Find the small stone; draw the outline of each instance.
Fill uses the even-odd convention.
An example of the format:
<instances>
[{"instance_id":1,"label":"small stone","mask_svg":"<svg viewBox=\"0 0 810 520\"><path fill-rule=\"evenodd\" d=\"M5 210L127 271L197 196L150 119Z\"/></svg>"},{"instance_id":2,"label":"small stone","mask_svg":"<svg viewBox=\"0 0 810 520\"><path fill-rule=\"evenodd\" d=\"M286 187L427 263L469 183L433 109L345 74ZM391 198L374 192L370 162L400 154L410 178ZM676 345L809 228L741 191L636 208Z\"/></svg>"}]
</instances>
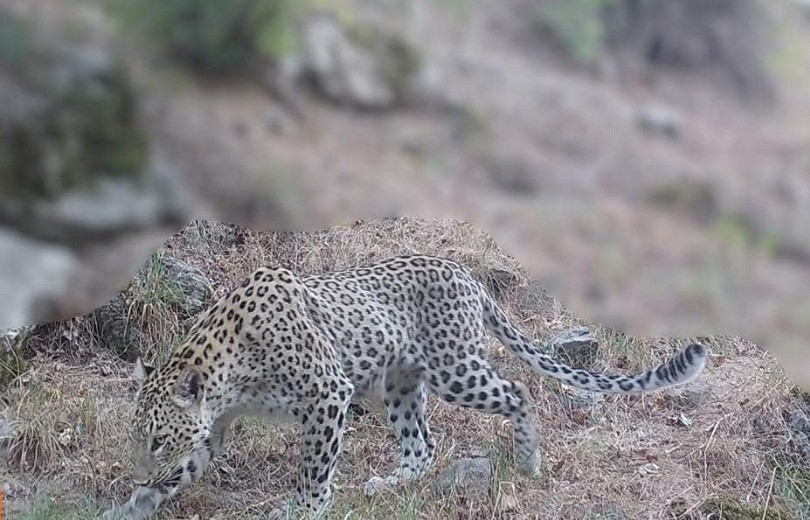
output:
<instances>
[{"instance_id":1,"label":"small stone","mask_svg":"<svg viewBox=\"0 0 810 520\"><path fill-rule=\"evenodd\" d=\"M702 381L696 381L687 386L674 388L662 396L667 407L675 411L682 412L689 412L698 408L706 402L713 394L711 385Z\"/></svg>"},{"instance_id":2,"label":"small stone","mask_svg":"<svg viewBox=\"0 0 810 520\"><path fill-rule=\"evenodd\" d=\"M643 476L657 475L661 473L661 468L656 464L651 462L643 465L638 469L639 474Z\"/></svg>"},{"instance_id":3,"label":"small stone","mask_svg":"<svg viewBox=\"0 0 810 520\"><path fill-rule=\"evenodd\" d=\"M489 458L465 458L453 462L432 482L431 487L435 494L442 495L454 493L472 496L489 496L492 474L492 466Z\"/></svg>"},{"instance_id":4,"label":"small stone","mask_svg":"<svg viewBox=\"0 0 810 520\"><path fill-rule=\"evenodd\" d=\"M599 350L599 346L597 341L587 328L581 327L565 330L554 334L549 341L554 355L563 361L577 368L587 368L593 365L596 360Z\"/></svg>"},{"instance_id":5,"label":"small stone","mask_svg":"<svg viewBox=\"0 0 810 520\"><path fill-rule=\"evenodd\" d=\"M539 172L535 171L529 162L513 157L505 157L489 161L487 169L491 182L497 187L506 192L518 195L532 195L538 192L540 177Z\"/></svg>"},{"instance_id":6,"label":"small stone","mask_svg":"<svg viewBox=\"0 0 810 520\"><path fill-rule=\"evenodd\" d=\"M493 266L487 270L483 277L483 281L487 288L495 299L499 299L504 293L518 284L519 280L519 276L512 271L501 267Z\"/></svg>"},{"instance_id":7,"label":"small stone","mask_svg":"<svg viewBox=\"0 0 810 520\"><path fill-rule=\"evenodd\" d=\"M662 105L653 104L644 107L639 110L636 115L636 122L640 128L650 135L666 137L672 140L677 140L681 134L682 120L680 115L672 108Z\"/></svg>"}]
</instances>

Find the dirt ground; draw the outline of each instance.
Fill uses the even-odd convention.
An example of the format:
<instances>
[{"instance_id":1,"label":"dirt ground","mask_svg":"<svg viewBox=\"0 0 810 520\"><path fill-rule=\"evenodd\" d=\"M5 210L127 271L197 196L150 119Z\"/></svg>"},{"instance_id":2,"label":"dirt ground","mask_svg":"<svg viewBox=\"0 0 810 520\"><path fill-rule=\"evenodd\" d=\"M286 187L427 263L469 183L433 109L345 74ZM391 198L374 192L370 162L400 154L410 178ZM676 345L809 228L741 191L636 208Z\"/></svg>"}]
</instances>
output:
<instances>
[{"instance_id":1,"label":"dirt ground","mask_svg":"<svg viewBox=\"0 0 810 520\"><path fill-rule=\"evenodd\" d=\"M681 389L640 397L596 396L576 391L536 375L492 339L489 352L492 362L503 376L525 382L531 392L531 415L542 436L543 472L532 480L515 474L511 460L511 428L503 419L453 407L431 396L428 415L438 442L438 457L428 477L391 494L369 500L360 487L370 475L384 475L394 466L397 452L393 432L380 409L351 417L339 469L333 506L325 518L468 519L512 518L517 519L810 519L810 474L801 460L797 434L789 420L808 403L790 384L773 358L749 342L733 337L701 338L711 352L707 368L697 381ZM132 365L111 354L117 346L101 343L91 316L38 329L28 341L37 354L1 394L0 415L10 423L12 436L4 442L0 476L6 495L8 520L95 519L99 509L126 498L131 491L126 436L133 405ZM349 224L321 232L265 233L201 222L193 223L170 240L159 253L202 271L217 297L261 264L283 265L303 275L350 266L401 253L420 252L445 256L466 263L487 285L501 279L499 299L522 330L539 340L572 326L587 325L595 334L601 346L590 367L599 370L632 372L664 360L691 339L631 338L596 324L583 323L536 285L524 269L485 233L459 222L394 219ZM159 514L158 519L222 519L261 518L290 494L297 461L296 430L244 419L236 423L226 449L201 482L175 499ZM123 321L143 329L138 348L148 358L158 358L181 340L186 326L165 304L169 293L160 284L146 284L147 290L125 292L130 311ZM474 493L461 488L444 499L433 494L431 483L454 459L488 456L494 469L487 493Z\"/></svg>"}]
</instances>

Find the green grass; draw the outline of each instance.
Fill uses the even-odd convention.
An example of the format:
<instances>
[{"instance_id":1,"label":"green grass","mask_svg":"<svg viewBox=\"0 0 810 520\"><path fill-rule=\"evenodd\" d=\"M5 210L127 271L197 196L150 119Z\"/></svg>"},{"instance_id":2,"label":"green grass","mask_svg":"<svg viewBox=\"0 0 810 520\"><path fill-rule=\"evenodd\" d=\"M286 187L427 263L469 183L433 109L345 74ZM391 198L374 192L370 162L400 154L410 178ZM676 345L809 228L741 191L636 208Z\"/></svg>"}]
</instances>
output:
<instances>
[{"instance_id":1,"label":"green grass","mask_svg":"<svg viewBox=\"0 0 810 520\"><path fill-rule=\"evenodd\" d=\"M202 73L244 73L256 59L274 59L285 56L298 48L300 36L296 26L305 10L314 5L329 3L310 0L232 0L225 2L218 0L175 0L171 2L160 0L108 0L109 9L121 23L123 29L133 31L155 46L158 51L179 61Z\"/></svg>"},{"instance_id":2,"label":"green grass","mask_svg":"<svg viewBox=\"0 0 810 520\"><path fill-rule=\"evenodd\" d=\"M775 491L789 507L799 512L800 518L810 518L810 469L797 464L782 460L773 460L775 483Z\"/></svg>"},{"instance_id":3,"label":"green grass","mask_svg":"<svg viewBox=\"0 0 810 520\"><path fill-rule=\"evenodd\" d=\"M719 496L706 500L700 508L701 513L709 516L703 518L716 518L719 520L798 520L790 511L782 507L773 506L766 508L744 503L738 499L728 496Z\"/></svg>"},{"instance_id":4,"label":"green grass","mask_svg":"<svg viewBox=\"0 0 810 520\"><path fill-rule=\"evenodd\" d=\"M97 433L99 424L97 403L93 396L86 395L79 399L72 395L68 395L56 386L47 386L34 378L16 403L12 417L13 433L8 443L7 458L10 466L21 471L37 474L49 472L73 450L82 444L90 441L92 436Z\"/></svg>"},{"instance_id":5,"label":"green grass","mask_svg":"<svg viewBox=\"0 0 810 520\"><path fill-rule=\"evenodd\" d=\"M603 7L614 0L545 0L537 3L538 14L540 23L549 29L558 40L569 55L579 62L585 64L592 63L600 54L603 46L604 28L601 17Z\"/></svg>"},{"instance_id":6,"label":"green grass","mask_svg":"<svg viewBox=\"0 0 810 520\"><path fill-rule=\"evenodd\" d=\"M13 345L8 350L0 351L0 388L2 388L21 375L27 370L27 362L22 348L18 345Z\"/></svg>"},{"instance_id":7,"label":"green grass","mask_svg":"<svg viewBox=\"0 0 810 520\"><path fill-rule=\"evenodd\" d=\"M18 515L14 515L14 520L97 520L99 517L99 509L93 500L88 498L75 502L62 502L51 497L43 493L39 493L34 499L28 510Z\"/></svg>"},{"instance_id":8,"label":"green grass","mask_svg":"<svg viewBox=\"0 0 810 520\"><path fill-rule=\"evenodd\" d=\"M174 282L169 280L160 254L154 252L145 269L142 277L137 280L136 285L137 293L144 305L164 307L168 310L174 310L180 307L184 301L185 297L181 288Z\"/></svg>"},{"instance_id":9,"label":"green grass","mask_svg":"<svg viewBox=\"0 0 810 520\"><path fill-rule=\"evenodd\" d=\"M58 412L61 397L56 390L44 387L40 382L33 381L18 404L14 420L14 435L9 443L8 454L8 460L11 465L24 470L36 471L42 471L47 469L63 450L58 438L60 426Z\"/></svg>"},{"instance_id":10,"label":"green grass","mask_svg":"<svg viewBox=\"0 0 810 520\"><path fill-rule=\"evenodd\" d=\"M140 275L133 282L129 291L134 304L125 319L142 331L145 345L141 345L142 354L149 356L154 364L159 365L166 361L176 346L186 336L181 317L185 299L185 295L179 285L168 276L160 254L154 253Z\"/></svg>"},{"instance_id":11,"label":"green grass","mask_svg":"<svg viewBox=\"0 0 810 520\"><path fill-rule=\"evenodd\" d=\"M21 64L27 59L30 53L32 42L32 34L31 25L29 21L19 18L6 7L0 6L0 61L16 64Z\"/></svg>"}]
</instances>

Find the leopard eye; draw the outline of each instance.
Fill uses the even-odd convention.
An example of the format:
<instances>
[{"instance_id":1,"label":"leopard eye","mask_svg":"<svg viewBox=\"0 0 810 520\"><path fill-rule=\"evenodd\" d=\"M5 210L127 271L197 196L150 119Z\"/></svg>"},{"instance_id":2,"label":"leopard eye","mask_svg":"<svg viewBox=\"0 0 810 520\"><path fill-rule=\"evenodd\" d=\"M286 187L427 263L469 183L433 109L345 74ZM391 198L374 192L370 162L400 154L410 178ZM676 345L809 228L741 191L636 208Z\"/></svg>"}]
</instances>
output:
<instances>
[{"instance_id":1,"label":"leopard eye","mask_svg":"<svg viewBox=\"0 0 810 520\"><path fill-rule=\"evenodd\" d=\"M154 436L151 447L151 451L154 452L156 451L165 444L167 436L165 435L159 435L155 437Z\"/></svg>"}]
</instances>

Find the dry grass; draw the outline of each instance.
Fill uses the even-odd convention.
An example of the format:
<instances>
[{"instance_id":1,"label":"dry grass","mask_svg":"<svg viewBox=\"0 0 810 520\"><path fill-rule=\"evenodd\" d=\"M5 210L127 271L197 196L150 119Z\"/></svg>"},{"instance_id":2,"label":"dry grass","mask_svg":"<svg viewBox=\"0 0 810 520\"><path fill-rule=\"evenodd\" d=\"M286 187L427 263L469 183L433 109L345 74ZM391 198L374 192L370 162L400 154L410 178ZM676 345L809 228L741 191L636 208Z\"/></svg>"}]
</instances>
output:
<instances>
[{"instance_id":1,"label":"dry grass","mask_svg":"<svg viewBox=\"0 0 810 520\"><path fill-rule=\"evenodd\" d=\"M514 518L583 519L611 518L611 511L621 510L631 519L682 519L729 518L800 519L810 515L808 470L796 464L789 447L791 433L781 412L796 400L775 361L753 345L737 338L703 338L713 353L707 372L694 384L672 392L641 397L591 396L538 377L492 340L491 360L503 376L527 383L533 402L532 416L542 437L543 474L532 480L515 475L511 460L511 428L502 418L449 406L432 396L427 411L440 448L431 476L389 495L368 500L359 488L370 474L385 474L395 467L397 452L393 431L380 411L372 407L361 417L350 417L344 453L335 484L335 502L325 518L468 519ZM12 418L16 431L6 447L9 459L0 469L0 482L9 482L12 511L28 510L24 519L91 518L96 505L124 499L129 491L125 437L132 404L131 366L96 346L89 363L72 358L36 357L4 394L0 416ZM348 225L325 231L301 233L265 233L194 223L168 241L162 252L203 269L219 295L261 264L281 264L303 274L342 268L400 253L420 252L444 255L463 262L491 283L502 283L502 271L514 273L501 287L500 299L521 327L536 338L581 323L550 298L536 300L523 270L484 234L454 221L423 222L401 219ZM158 518L261 519L291 492L297 460L296 429L242 418L234 427L228 448L202 480L169 505ZM592 326L602 347L593 368L633 371L663 360L688 340L634 339L598 326ZM432 495L428 483L451 459L490 455L495 471L489 496L456 495L442 500ZM137 319L172 320L162 311ZM543 307L526 306L532 301L543 301ZM162 330L174 323L153 325Z\"/></svg>"}]
</instances>

